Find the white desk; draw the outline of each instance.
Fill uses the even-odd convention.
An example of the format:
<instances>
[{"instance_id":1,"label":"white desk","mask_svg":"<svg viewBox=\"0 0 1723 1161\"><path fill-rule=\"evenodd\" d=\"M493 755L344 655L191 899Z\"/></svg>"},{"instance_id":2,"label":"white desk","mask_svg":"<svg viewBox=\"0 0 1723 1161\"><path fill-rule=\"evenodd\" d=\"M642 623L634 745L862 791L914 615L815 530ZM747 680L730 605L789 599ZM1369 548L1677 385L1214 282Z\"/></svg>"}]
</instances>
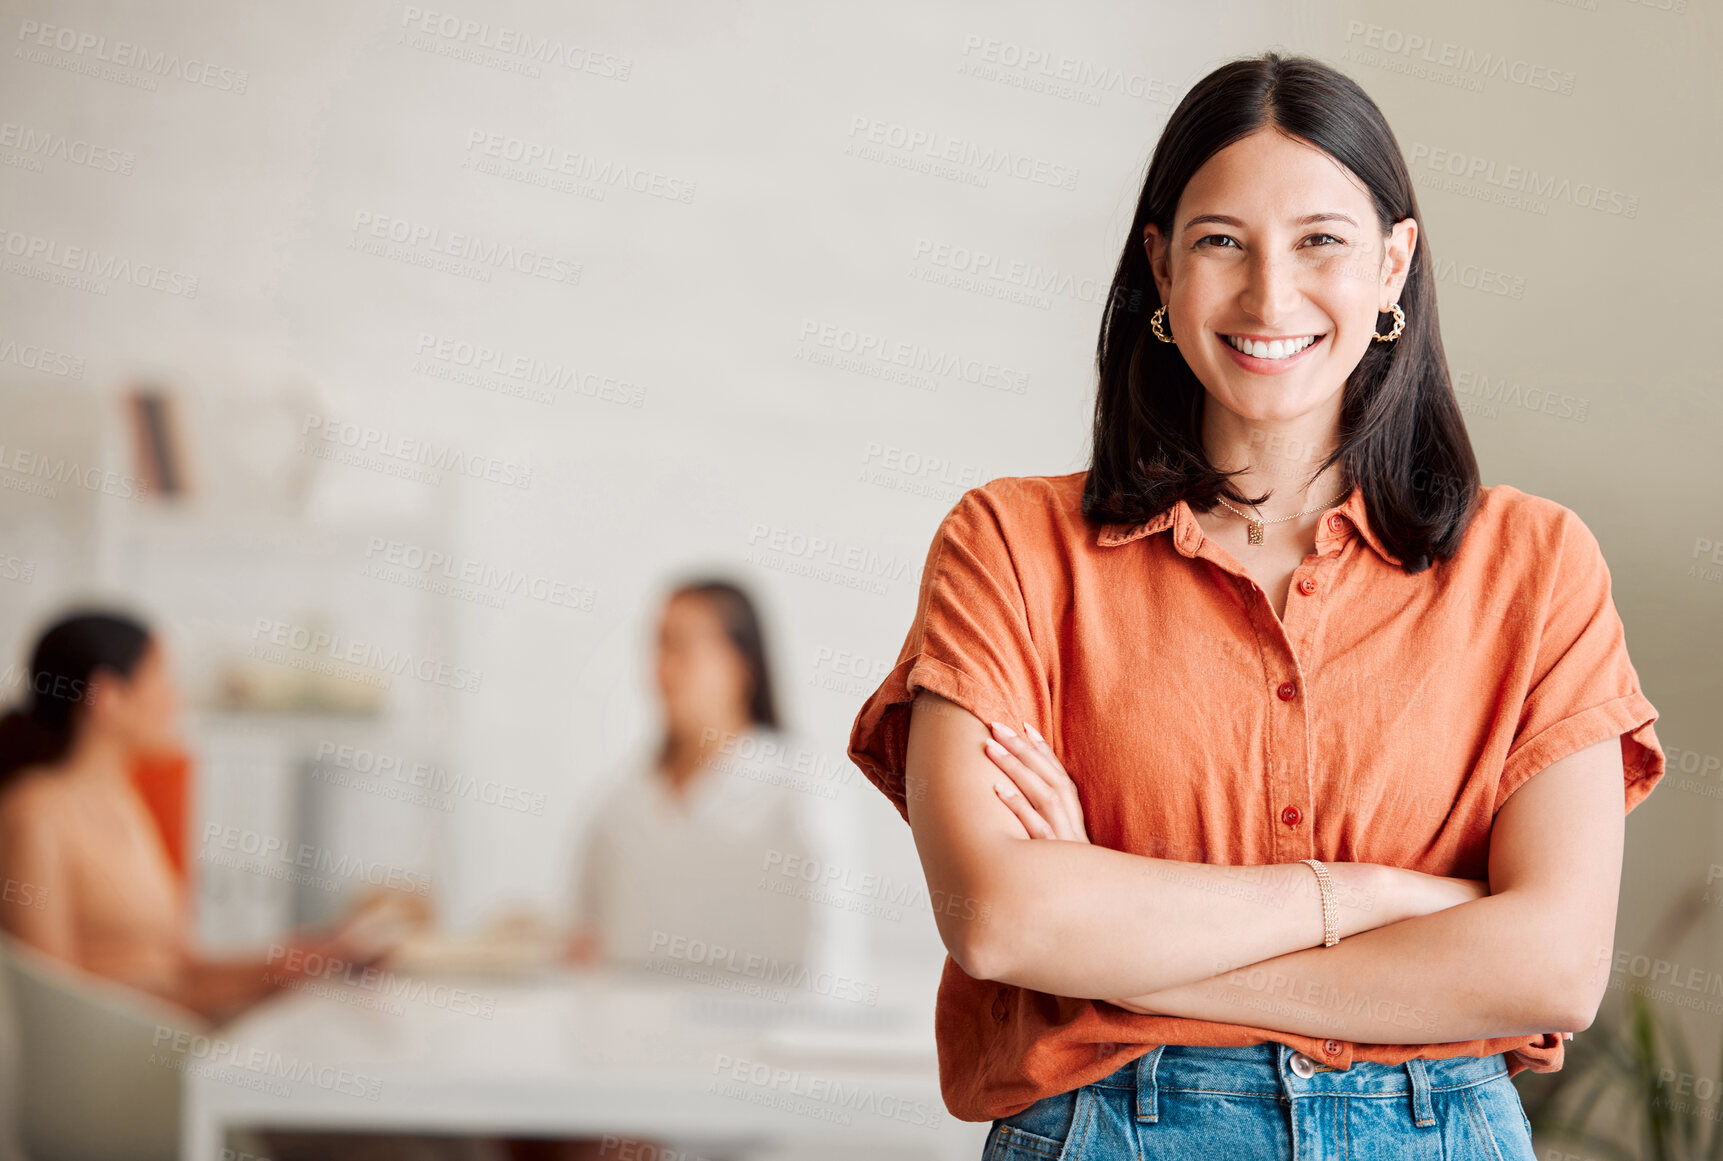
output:
<instances>
[{"instance_id":1,"label":"white desk","mask_svg":"<svg viewBox=\"0 0 1723 1161\"><path fill-rule=\"evenodd\" d=\"M932 980L925 1007L892 1009L795 993L757 998L741 992L759 981L737 980L731 992L646 974L582 973L513 981L424 976L422 990L404 994L399 976L374 987L320 984L316 992L289 992L221 1032L222 1045L194 1045L185 1059L182 1155L186 1161L218 1161L229 1127L530 1136L628 1134L663 1139L837 1142L887 1155L979 1158L988 1125L952 1119L940 1098L932 1034Z\"/></svg>"}]
</instances>

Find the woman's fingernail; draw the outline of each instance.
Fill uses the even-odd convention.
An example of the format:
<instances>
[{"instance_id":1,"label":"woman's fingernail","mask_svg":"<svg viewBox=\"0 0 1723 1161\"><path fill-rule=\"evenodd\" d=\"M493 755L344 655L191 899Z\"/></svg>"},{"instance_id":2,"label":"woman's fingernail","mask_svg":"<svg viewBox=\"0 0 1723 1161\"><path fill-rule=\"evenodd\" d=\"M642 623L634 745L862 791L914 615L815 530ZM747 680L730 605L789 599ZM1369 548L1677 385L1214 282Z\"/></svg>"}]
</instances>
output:
<instances>
[{"instance_id":1,"label":"woman's fingernail","mask_svg":"<svg viewBox=\"0 0 1723 1161\"><path fill-rule=\"evenodd\" d=\"M995 740L990 738L985 740L985 747L989 753L1008 754L1008 750Z\"/></svg>"},{"instance_id":2,"label":"woman's fingernail","mask_svg":"<svg viewBox=\"0 0 1723 1161\"><path fill-rule=\"evenodd\" d=\"M1009 728L998 722L991 722L990 725L997 731L1003 735L1009 737L1016 737L1016 733Z\"/></svg>"},{"instance_id":3,"label":"woman's fingernail","mask_svg":"<svg viewBox=\"0 0 1723 1161\"><path fill-rule=\"evenodd\" d=\"M1025 732L1037 741L1044 742L1045 740L1035 728L1025 720L1023 724Z\"/></svg>"},{"instance_id":4,"label":"woman's fingernail","mask_svg":"<svg viewBox=\"0 0 1723 1161\"><path fill-rule=\"evenodd\" d=\"M1018 793L1015 787L995 785L996 792L1003 798L1009 798L1017 796Z\"/></svg>"}]
</instances>

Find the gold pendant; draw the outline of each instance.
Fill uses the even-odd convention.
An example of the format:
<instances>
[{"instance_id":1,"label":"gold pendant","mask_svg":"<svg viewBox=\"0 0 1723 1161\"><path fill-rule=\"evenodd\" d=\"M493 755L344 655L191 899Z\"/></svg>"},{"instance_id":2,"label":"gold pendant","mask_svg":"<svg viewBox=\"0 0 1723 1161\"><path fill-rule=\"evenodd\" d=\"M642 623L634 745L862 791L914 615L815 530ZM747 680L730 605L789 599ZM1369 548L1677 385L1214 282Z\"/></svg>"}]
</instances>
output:
<instances>
[{"instance_id":1,"label":"gold pendant","mask_svg":"<svg viewBox=\"0 0 1723 1161\"><path fill-rule=\"evenodd\" d=\"M1262 521L1250 520L1246 522L1248 527L1248 543L1252 545L1260 545L1264 543L1264 525Z\"/></svg>"}]
</instances>

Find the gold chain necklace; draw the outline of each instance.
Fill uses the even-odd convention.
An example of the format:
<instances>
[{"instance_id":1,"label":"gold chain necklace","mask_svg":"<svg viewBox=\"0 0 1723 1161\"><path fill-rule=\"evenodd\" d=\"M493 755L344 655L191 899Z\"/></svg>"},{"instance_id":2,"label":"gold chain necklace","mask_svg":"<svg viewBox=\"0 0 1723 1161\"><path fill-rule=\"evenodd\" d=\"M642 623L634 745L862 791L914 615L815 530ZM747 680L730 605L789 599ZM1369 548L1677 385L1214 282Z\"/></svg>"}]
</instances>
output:
<instances>
[{"instance_id":1,"label":"gold chain necklace","mask_svg":"<svg viewBox=\"0 0 1723 1161\"><path fill-rule=\"evenodd\" d=\"M1230 511L1247 520L1248 536L1247 540L1250 545L1260 545L1264 543L1264 529L1265 525L1294 519L1337 506L1345 500L1345 493L1340 498L1328 504L1310 508L1298 513L1267 520L1260 518L1260 512L1254 517L1233 507L1220 497L1216 497L1217 502Z\"/></svg>"}]
</instances>

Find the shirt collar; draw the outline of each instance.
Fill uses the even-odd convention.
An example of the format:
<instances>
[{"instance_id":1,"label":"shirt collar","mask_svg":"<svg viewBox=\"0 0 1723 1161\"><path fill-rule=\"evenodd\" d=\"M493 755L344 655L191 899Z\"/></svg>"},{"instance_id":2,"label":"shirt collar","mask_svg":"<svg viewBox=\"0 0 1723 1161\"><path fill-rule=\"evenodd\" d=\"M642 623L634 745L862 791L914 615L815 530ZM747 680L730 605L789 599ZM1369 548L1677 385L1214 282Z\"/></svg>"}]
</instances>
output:
<instances>
[{"instance_id":1,"label":"shirt collar","mask_svg":"<svg viewBox=\"0 0 1723 1161\"><path fill-rule=\"evenodd\" d=\"M1170 528L1173 532L1173 542L1178 551L1187 557L1195 556L1206 536L1186 500L1180 499L1172 507L1142 523L1109 522L1102 524L1094 542L1101 547L1128 543L1141 537ZM1340 542L1355 528L1371 548L1388 563L1398 566L1404 562L1388 551L1369 522L1361 488L1355 485L1344 500L1321 519L1317 527L1316 546L1319 554ZM1334 519L1336 515L1342 518L1337 529Z\"/></svg>"}]
</instances>

